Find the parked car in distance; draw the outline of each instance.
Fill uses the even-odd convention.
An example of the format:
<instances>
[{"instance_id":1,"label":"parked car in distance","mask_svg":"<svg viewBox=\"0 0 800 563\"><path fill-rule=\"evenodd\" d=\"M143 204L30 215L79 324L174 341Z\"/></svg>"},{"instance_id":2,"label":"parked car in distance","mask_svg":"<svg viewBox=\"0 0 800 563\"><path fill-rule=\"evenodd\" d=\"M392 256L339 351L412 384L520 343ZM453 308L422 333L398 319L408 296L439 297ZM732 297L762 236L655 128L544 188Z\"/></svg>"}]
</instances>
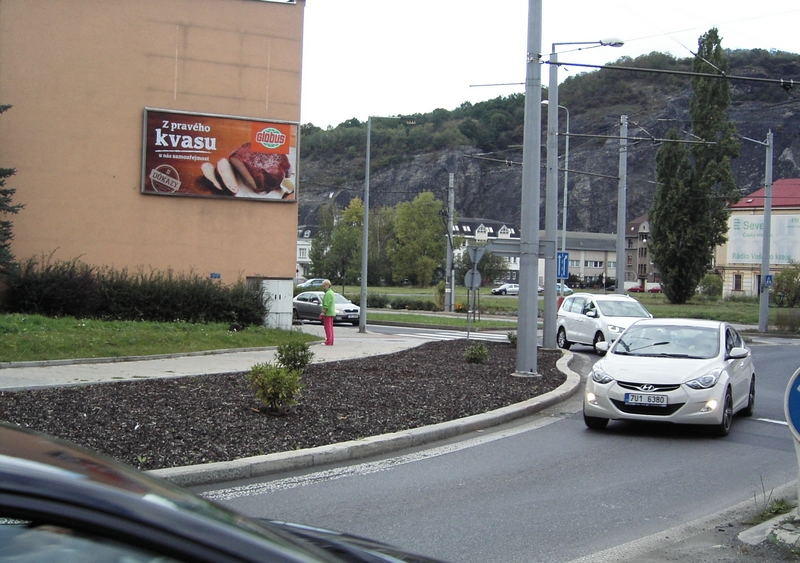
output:
<instances>
[{"instance_id":1,"label":"parked car in distance","mask_svg":"<svg viewBox=\"0 0 800 563\"><path fill-rule=\"evenodd\" d=\"M324 281L324 279L320 278L313 278L299 284L297 284L297 288L305 289L308 290L317 289L321 288Z\"/></svg>"},{"instance_id":2,"label":"parked car in distance","mask_svg":"<svg viewBox=\"0 0 800 563\"><path fill-rule=\"evenodd\" d=\"M495 295L519 295L519 284L505 283L497 287L492 289L491 293Z\"/></svg>"},{"instance_id":3,"label":"parked car in distance","mask_svg":"<svg viewBox=\"0 0 800 563\"><path fill-rule=\"evenodd\" d=\"M563 286L563 295L569 295L573 293L573 289L572 289L565 284L560 283L562 282L557 282L556 287L556 293L560 295L562 294L562 284Z\"/></svg>"},{"instance_id":4,"label":"parked car in distance","mask_svg":"<svg viewBox=\"0 0 800 563\"><path fill-rule=\"evenodd\" d=\"M641 286L631 286L627 291L631 293L641 293L645 291L643 287Z\"/></svg>"},{"instance_id":5,"label":"parked car in distance","mask_svg":"<svg viewBox=\"0 0 800 563\"><path fill-rule=\"evenodd\" d=\"M660 285L658 286L654 286L648 289L647 291L650 293L661 293L662 291L662 289Z\"/></svg>"},{"instance_id":6,"label":"parked car in distance","mask_svg":"<svg viewBox=\"0 0 800 563\"><path fill-rule=\"evenodd\" d=\"M586 382L583 409L585 425L591 429L604 429L609 421L617 419L685 424L709 425L717 436L724 436L729 433L733 416L737 411L748 417L753 414L755 401L755 371L750 351L736 330L725 322L690 319L646 319L635 321L610 347L608 342L599 343L599 347L609 352L595 364Z\"/></svg>"},{"instance_id":7,"label":"parked car in distance","mask_svg":"<svg viewBox=\"0 0 800 563\"><path fill-rule=\"evenodd\" d=\"M592 345L599 354L598 342L612 342L630 325L636 320L653 316L635 299L626 295L608 294L576 293L564 299L557 313L557 343L560 348L569 349L572 344Z\"/></svg>"},{"instance_id":8,"label":"parked car in distance","mask_svg":"<svg viewBox=\"0 0 800 563\"><path fill-rule=\"evenodd\" d=\"M309 320L319 321L322 310L322 300L325 293L321 291L311 291L298 294L293 300L293 318L296 321ZM334 293L336 314L333 322L346 322L355 325L359 325L360 307L338 293Z\"/></svg>"},{"instance_id":9,"label":"parked car in distance","mask_svg":"<svg viewBox=\"0 0 800 563\"><path fill-rule=\"evenodd\" d=\"M249 519L132 468L70 443L4 423L0 424L0 561L90 561L139 563L150 562L170 563L187 562L209 563L226 562L316 563L435 562L380 543L330 531L284 523Z\"/></svg>"}]
</instances>

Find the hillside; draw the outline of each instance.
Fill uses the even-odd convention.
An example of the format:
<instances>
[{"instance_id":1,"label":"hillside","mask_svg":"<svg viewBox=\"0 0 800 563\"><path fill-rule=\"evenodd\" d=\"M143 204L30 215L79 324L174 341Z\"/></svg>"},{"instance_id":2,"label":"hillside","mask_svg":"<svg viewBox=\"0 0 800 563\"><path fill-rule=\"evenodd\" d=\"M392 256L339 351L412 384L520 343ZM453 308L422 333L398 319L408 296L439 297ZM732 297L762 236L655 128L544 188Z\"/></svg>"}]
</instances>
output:
<instances>
[{"instance_id":1,"label":"hillside","mask_svg":"<svg viewBox=\"0 0 800 563\"><path fill-rule=\"evenodd\" d=\"M520 216L522 143L524 96L519 94L475 104L466 103L452 110L437 109L430 113L415 115L416 125L408 127L397 120L373 120L372 128L370 191L371 209L411 199L418 193L429 189L444 200L449 173L455 173L456 212L462 217L482 217L519 225ZM689 131L689 77L604 69L572 75L559 88L559 102L570 110L570 133L613 137L605 138L570 137L568 229L609 233L616 232L616 201L619 154L619 116L628 115L630 137L662 138L670 127ZM731 75L791 80L799 86L795 90L778 85L732 80L730 115L742 136L763 142L769 129L774 133L774 178L800 177L800 56L788 53L746 50L729 52ZM319 206L332 203L345 207L351 198L363 195L367 124L354 119L324 131L309 124L302 126L300 172L300 224L316 224ZM656 141L629 141L627 213L628 221L648 211L653 199ZM764 185L765 147L743 139L740 155L732 166L743 196ZM658 52L633 59L621 59L613 64L629 67L690 70L692 59L676 59ZM559 179L559 210L563 199L563 174ZM563 168L564 138L560 138L560 164ZM560 127L564 131L564 112L560 111ZM544 173L542 169L542 199L544 195ZM543 122L543 140L547 130Z\"/></svg>"}]
</instances>

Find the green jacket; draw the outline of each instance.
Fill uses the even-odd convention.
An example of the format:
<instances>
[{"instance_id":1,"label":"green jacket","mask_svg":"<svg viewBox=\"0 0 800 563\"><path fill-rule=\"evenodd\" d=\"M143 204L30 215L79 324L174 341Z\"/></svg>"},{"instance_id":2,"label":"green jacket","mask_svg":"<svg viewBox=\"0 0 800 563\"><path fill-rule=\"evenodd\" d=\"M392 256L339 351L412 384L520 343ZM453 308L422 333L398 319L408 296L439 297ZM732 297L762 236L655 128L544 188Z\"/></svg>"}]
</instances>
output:
<instances>
[{"instance_id":1,"label":"green jacket","mask_svg":"<svg viewBox=\"0 0 800 563\"><path fill-rule=\"evenodd\" d=\"M325 293L323 297L322 304L322 309L323 315L328 316L336 316L334 291L330 287Z\"/></svg>"}]
</instances>

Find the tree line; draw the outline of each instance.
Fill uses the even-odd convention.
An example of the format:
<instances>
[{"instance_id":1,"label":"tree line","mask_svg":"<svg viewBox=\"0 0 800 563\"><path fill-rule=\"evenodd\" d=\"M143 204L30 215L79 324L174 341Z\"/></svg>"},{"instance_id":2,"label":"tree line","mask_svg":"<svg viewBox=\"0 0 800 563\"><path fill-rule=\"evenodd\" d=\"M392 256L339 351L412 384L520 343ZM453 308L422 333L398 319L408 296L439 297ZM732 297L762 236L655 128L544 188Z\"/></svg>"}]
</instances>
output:
<instances>
[{"instance_id":1,"label":"tree line","mask_svg":"<svg viewBox=\"0 0 800 563\"><path fill-rule=\"evenodd\" d=\"M409 202L401 202L392 208L388 206L370 210L368 226L368 285L405 285L426 286L445 278L446 258L446 230L447 220L443 203L430 192L422 192ZM345 208L339 209L333 203L320 209L318 230L312 242L310 253L312 276L330 279L336 285L359 285L361 273L364 207L362 199L355 197ZM478 265L483 278L490 282L503 276L507 270L504 259L487 253ZM461 280L472 264L467 254L457 251L454 264L457 280ZM454 246L459 250L466 241L461 237L454 237Z\"/></svg>"}]
</instances>

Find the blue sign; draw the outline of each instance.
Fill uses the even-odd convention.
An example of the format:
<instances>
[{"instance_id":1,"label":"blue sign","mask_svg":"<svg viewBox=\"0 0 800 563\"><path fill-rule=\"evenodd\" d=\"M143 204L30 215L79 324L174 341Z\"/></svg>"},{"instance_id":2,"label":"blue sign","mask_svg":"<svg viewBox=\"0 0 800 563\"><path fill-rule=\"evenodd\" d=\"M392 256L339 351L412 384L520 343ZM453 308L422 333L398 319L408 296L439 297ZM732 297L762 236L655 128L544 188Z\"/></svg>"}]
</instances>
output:
<instances>
[{"instance_id":1,"label":"blue sign","mask_svg":"<svg viewBox=\"0 0 800 563\"><path fill-rule=\"evenodd\" d=\"M562 279L569 279L569 252L557 252L557 278Z\"/></svg>"},{"instance_id":2,"label":"blue sign","mask_svg":"<svg viewBox=\"0 0 800 563\"><path fill-rule=\"evenodd\" d=\"M768 288L773 286L774 281L773 274L769 274L765 276L765 280L764 287Z\"/></svg>"},{"instance_id":3,"label":"blue sign","mask_svg":"<svg viewBox=\"0 0 800 563\"><path fill-rule=\"evenodd\" d=\"M786 420L792 433L796 440L800 441L800 367L793 375L788 384L785 394L784 408Z\"/></svg>"}]
</instances>

